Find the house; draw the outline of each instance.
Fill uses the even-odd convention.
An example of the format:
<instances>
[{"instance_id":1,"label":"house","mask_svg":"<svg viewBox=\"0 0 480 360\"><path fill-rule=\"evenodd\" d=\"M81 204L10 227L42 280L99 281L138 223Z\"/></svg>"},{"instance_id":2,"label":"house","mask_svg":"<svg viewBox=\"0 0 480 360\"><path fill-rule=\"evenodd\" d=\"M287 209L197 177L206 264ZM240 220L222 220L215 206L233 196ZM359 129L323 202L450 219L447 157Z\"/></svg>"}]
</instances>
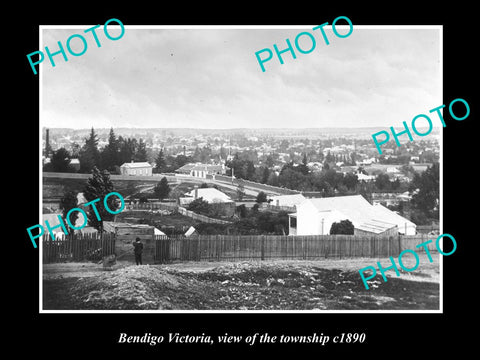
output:
<instances>
[{"instance_id":1,"label":"house","mask_svg":"<svg viewBox=\"0 0 480 360\"><path fill-rule=\"evenodd\" d=\"M152 176L152 172L153 166L147 162L133 162L133 161L130 163L124 163L124 164L120 166L121 175L136 176Z\"/></svg>"},{"instance_id":2,"label":"house","mask_svg":"<svg viewBox=\"0 0 480 360\"><path fill-rule=\"evenodd\" d=\"M410 165L416 172L421 173L425 171L430 167L433 165L429 163L415 163L417 164L412 164Z\"/></svg>"},{"instance_id":3,"label":"house","mask_svg":"<svg viewBox=\"0 0 480 360\"><path fill-rule=\"evenodd\" d=\"M269 197L269 205L275 206L294 207L302 203L307 199L301 194L293 194L289 195L283 195L273 196Z\"/></svg>"},{"instance_id":4,"label":"house","mask_svg":"<svg viewBox=\"0 0 480 360\"><path fill-rule=\"evenodd\" d=\"M356 173L358 181L362 181L369 182L373 181L377 178L376 177L375 175L366 175L360 172Z\"/></svg>"},{"instance_id":5,"label":"house","mask_svg":"<svg viewBox=\"0 0 480 360\"><path fill-rule=\"evenodd\" d=\"M74 170L78 172L80 169L80 163L79 159L75 158L72 158L69 163L69 166Z\"/></svg>"},{"instance_id":6,"label":"house","mask_svg":"<svg viewBox=\"0 0 480 360\"><path fill-rule=\"evenodd\" d=\"M226 168L224 164L211 164L193 163L189 163L174 171L178 173L191 176L201 178L205 178L209 175L224 174L226 173Z\"/></svg>"},{"instance_id":7,"label":"house","mask_svg":"<svg viewBox=\"0 0 480 360\"><path fill-rule=\"evenodd\" d=\"M185 197L179 198L180 204L182 206L186 205L196 199L201 198L205 201L211 204L220 203L231 203L233 202L229 196L218 190L214 188L200 188L196 187L195 189L185 194Z\"/></svg>"},{"instance_id":8,"label":"house","mask_svg":"<svg viewBox=\"0 0 480 360\"><path fill-rule=\"evenodd\" d=\"M401 216L379 204L377 205L372 205L364 198L360 195L347 196L309 199L297 206L297 212L289 215L290 230L289 235L328 235L332 224L344 220L349 220L353 223L355 234L395 235L399 233L401 234L412 235L416 234L416 225L407 219Z\"/></svg>"}]
</instances>

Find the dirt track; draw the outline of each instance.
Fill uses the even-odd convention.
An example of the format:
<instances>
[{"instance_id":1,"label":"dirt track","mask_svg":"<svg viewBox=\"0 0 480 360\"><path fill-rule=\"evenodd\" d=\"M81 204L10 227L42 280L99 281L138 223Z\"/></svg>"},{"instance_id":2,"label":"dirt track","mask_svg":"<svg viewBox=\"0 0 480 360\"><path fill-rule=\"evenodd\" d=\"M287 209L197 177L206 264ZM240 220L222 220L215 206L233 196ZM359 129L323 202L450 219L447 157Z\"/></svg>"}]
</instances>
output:
<instances>
[{"instance_id":1,"label":"dirt track","mask_svg":"<svg viewBox=\"0 0 480 360\"><path fill-rule=\"evenodd\" d=\"M371 290L365 289L358 272L363 267L375 264L376 259L352 259L309 261L289 260L276 261L222 262L193 262L177 264L136 266L126 263L118 263L112 271L104 271L100 264L82 263L46 264L43 269L43 309L60 310L94 309L99 310L393 310L426 309L435 310L439 308L439 258L434 256L434 263L429 263L426 256L422 256L419 268L411 273L402 272L400 277L396 277L393 269L387 272L388 282L384 282L380 275L370 282ZM388 259L380 259L381 264L388 266Z\"/></svg>"}]
</instances>

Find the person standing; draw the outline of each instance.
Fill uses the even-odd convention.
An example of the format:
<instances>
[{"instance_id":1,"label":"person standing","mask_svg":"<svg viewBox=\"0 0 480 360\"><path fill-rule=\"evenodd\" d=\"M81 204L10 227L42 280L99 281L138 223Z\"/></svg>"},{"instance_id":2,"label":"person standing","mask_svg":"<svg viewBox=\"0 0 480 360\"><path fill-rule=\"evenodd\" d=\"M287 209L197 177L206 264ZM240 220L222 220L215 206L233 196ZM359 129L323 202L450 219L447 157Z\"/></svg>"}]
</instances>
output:
<instances>
[{"instance_id":1,"label":"person standing","mask_svg":"<svg viewBox=\"0 0 480 360\"><path fill-rule=\"evenodd\" d=\"M142 265L142 259L143 245L141 242L139 237L137 237L136 240L133 245L134 247L134 253L135 257L136 265Z\"/></svg>"}]
</instances>

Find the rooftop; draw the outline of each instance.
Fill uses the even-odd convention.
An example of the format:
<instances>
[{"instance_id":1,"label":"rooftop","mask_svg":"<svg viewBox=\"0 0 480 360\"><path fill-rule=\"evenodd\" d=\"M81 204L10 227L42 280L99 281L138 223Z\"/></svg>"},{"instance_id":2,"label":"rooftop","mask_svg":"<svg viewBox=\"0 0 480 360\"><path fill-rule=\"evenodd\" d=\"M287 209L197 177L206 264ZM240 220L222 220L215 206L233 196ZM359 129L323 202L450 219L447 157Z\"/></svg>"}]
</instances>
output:
<instances>
[{"instance_id":1,"label":"rooftop","mask_svg":"<svg viewBox=\"0 0 480 360\"><path fill-rule=\"evenodd\" d=\"M152 166L150 163L146 162L133 162L129 163L125 163L120 167L133 168L143 168L147 167L151 168Z\"/></svg>"}]
</instances>

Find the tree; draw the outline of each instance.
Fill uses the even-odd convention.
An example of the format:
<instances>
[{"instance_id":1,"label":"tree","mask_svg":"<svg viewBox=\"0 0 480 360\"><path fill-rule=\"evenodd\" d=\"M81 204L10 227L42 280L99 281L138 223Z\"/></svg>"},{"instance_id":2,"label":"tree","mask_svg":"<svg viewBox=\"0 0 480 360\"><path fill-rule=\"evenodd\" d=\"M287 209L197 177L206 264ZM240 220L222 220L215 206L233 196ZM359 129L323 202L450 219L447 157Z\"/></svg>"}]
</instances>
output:
<instances>
[{"instance_id":1,"label":"tree","mask_svg":"<svg viewBox=\"0 0 480 360\"><path fill-rule=\"evenodd\" d=\"M267 196L265 192L261 191L260 191L257 196L256 198L256 202L259 203L267 202Z\"/></svg>"},{"instance_id":2,"label":"tree","mask_svg":"<svg viewBox=\"0 0 480 360\"><path fill-rule=\"evenodd\" d=\"M387 174L379 174L375 180L375 186L376 186L378 190L389 190L391 187L391 185L389 177Z\"/></svg>"},{"instance_id":3,"label":"tree","mask_svg":"<svg viewBox=\"0 0 480 360\"><path fill-rule=\"evenodd\" d=\"M202 198L204 197L200 197L196 199L189 203L187 209L196 213L203 214L207 216L211 214L211 208L209 203Z\"/></svg>"},{"instance_id":4,"label":"tree","mask_svg":"<svg viewBox=\"0 0 480 360\"><path fill-rule=\"evenodd\" d=\"M69 211L73 208L77 207L77 194L72 191L68 191L63 196L60 201L60 208L62 211L62 218L68 229L67 230L69 234L73 233L70 228L67 221L67 215ZM74 211L69 215L69 220L72 225L75 225L76 221L78 217L78 212Z\"/></svg>"},{"instance_id":5,"label":"tree","mask_svg":"<svg viewBox=\"0 0 480 360\"><path fill-rule=\"evenodd\" d=\"M334 222L331 227L330 229L330 233L331 235L338 234L353 235L354 233L354 226L352 222L350 220L346 219L339 222Z\"/></svg>"},{"instance_id":6,"label":"tree","mask_svg":"<svg viewBox=\"0 0 480 360\"><path fill-rule=\"evenodd\" d=\"M236 211L241 219L247 217L248 211L245 205L246 204L243 204L236 207Z\"/></svg>"},{"instance_id":7,"label":"tree","mask_svg":"<svg viewBox=\"0 0 480 360\"><path fill-rule=\"evenodd\" d=\"M102 163L102 167L110 171L114 171L115 167L121 165L119 157L119 142L116 137L113 128L111 128L109 134L108 143L103 150L101 154Z\"/></svg>"},{"instance_id":8,"label":"tree","mask_svg":"<svg viewBox=\"0 0 480 360\"><path fill-rule=\"evenodd\" d=\"M165 172L167 167L163 151L163 149L160 149L159 153L157 155L155 162L155 167L154 169L156 173L161 173Z\"/></svg>"},{"instance_id":9,"label":"tree","mask_svg":"<svg viewBox=\"0 0 480 360\"><path fill-rule=\"evenodd\" d=\"M146 144L143 140L144 139L140 139L140 140L138 143L138 147L136 153L135 151L134 160L136 162L145 162L147 161L147 157Z\"/></svg>"},{"instance_id":10,"label":"tree","mask_svg":"<svg viewBox=\"0 0 480 360\"><path fill-rule=\"evenodd\" d=\"M439 163L435 163L420 175L416 173L410 185L410 191L416 191L412 197L412 206L416 209L422 211L428 217L438 217L439 191Z\"/></svg>"},{"instance_id":11,"label":"tree","mask_svg":"<svg viewBox=\"0 0 480 360\"><path fill-rule=\"evenodd\" d=\"M237 190L237 197L238 201L242 201L245 195L244 182L240 180L238 183Z\"/></svg>"},{"instance_id":12,"label":"tree","mask_svg":"<svg viewBox=\"0 0 480 360\"><path fill-rule=\"evenodd\" d=\"M70 155L68 151L64 148L63 147L53 152L50 163L51 171L56 172L70 172L70 165L69 167L70 159Z\"/></svg>"},{"instance_id":13,"label":"tree","mask_svg":"<svg viewBox=\"0 0 480 360\"><path fill-rule=\"evenodd\" d=\"M98 167L100 162L100 154L98 148L98 139L93 127L92 127L89 138L85 139L85 144L81 149L79 154L79 158L81 167L80 168L80 172L87 173L91 172L94 167Z\"/></svg>"},{"instance_id":14,"label":"tree","mask_svg":"<svg viewBox=\"0 0 480 360\"><path fill-rule=\"evenodd\" d=\"M255 172L255 167L253 162L248 160L246 161L245 178L245 179L249 180L253 180L253 179Z\"/></svg>"},{"instance_id":15,"label":"tree","mask_svg":"<svg viewBox=\"0 0 480 360\"><path fill-rule=\"evenodd\" d=\"M356 187L358 183L358 176L354 174L350 173L348 173L344 176L343 180L343 184L350 190L354 190Z\"/></svg>"},{"instance_id":16,"label":"tree","mask_svg":"<svg viewBox=\"0 0 480 360\"><path fill-rule=\"evenodd\" d=\"M114 219L114 215L107 211L103 204L104 199L106 195L113 191L113 184L110 178L110 173L105 170L101 171L95 166L92 170L92 175L87 181L84 191L84 195L88 202L98 199L98 200L87 207L87 213L88 223L100 232L103 232L103 221L111 221ZM119 199L111 195L107 200L108 208L112 211L116 211L119 207Z\"/></svg>"},{"instance_id":17,"label":"tree","mask_svg":"<svg viewBox=\"0 0 480 360\"><path fill-rule=\"evenodd\" d=\"M154 190L155 195L160 199L158 200L162 200L168 196L171 190L166 177L164 177L155 185Z\"/></svg>"},{"instance_id":18,"label":"tree","mask_svg":"<svg viewBox=\"0 0 480 360\"><path fill-rule=\"evenodd\" d=\"M272 155L268 155L265 161L265 166L266 164L267 168L272 168L274 165L274 160Z\"/></svg>"},{"instance_id":19,"label":"tree","mask_svg":"<svg viewBox=\"0 0 480 360\"><path fill-rule=\"evenodd\" d=\"M138 146L136 139L131 139L129 138L125 139L120 136L119 136L118 140L119 146L119 163L122 164L128 162L128 163L134 160L134 156Z\"/></svg>"},{"instance_id":20,"label":"tree","mask_svg":"<svg viewBox=\"0 0 480 360\"><path fill-rule=\"evenodd\" d=\"M263 170L262 177L260 182L264 184L266 184L268 182L270 175L270 171L268 167L264 167Z\"/></svg>"}]
</instances>

